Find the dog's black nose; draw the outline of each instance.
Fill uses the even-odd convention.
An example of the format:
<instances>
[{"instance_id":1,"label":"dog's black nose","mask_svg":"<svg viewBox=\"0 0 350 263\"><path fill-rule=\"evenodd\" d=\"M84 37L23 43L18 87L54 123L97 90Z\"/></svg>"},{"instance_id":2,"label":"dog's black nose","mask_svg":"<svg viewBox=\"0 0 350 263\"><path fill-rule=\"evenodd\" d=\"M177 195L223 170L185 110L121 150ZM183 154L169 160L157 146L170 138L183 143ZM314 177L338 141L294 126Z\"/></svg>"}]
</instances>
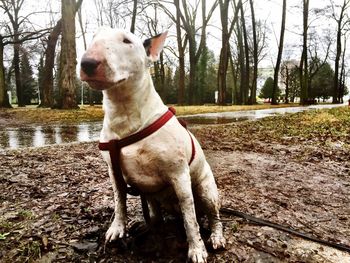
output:
<instances>
[{"instance_id":1,"label":"dog's black nose","mask_svg":"<svg viewBox=\"0 0 350 263\"><path fill-rule=\"evenodd\" d=\"M95 70L101 62L97 60L90 58L85 58L83 57L81 61L81 68L84 72L86 74L89 76L93 75L95 71Z\"/></svg>"}]
</instances>

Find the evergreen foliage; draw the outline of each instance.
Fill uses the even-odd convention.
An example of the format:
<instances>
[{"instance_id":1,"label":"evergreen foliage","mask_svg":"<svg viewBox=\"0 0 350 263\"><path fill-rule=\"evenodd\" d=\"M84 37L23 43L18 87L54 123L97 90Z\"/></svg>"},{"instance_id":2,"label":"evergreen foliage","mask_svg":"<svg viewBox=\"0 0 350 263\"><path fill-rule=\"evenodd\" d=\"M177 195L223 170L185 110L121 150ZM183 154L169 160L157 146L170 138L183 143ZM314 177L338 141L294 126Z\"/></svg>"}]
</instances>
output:
<instances>
[{"instance_id":1,"label":"evergreen foliage","mask_svg":"<svg viewBox=\"0 0 350 263\"><path fill-rule=\"evenodd\" d=\"M273 89L274 81L272 77L268 77L265 82L261 90L260 91L259 97L262 98L267 99L271 99L273 94ZM280 94L280 90L279 87L277 87L276 94L275 94L277 98Z\"/></svg>"},{"instance_id":2,"label":"evergreen foliage","mask_svg":"<svg viewBox=\"0 0 350 263\"><path fill-rule=\"evenodd\" d=\"M30 64L27 52L22 52L22 54L20 64L21 79L23 91L23 97L24 103L25 105L29 105L34 102L37 103L38 97L38 88L37 83L34 78L33 75L34 75L32 67Z\"/></svg>"}]
</instances>

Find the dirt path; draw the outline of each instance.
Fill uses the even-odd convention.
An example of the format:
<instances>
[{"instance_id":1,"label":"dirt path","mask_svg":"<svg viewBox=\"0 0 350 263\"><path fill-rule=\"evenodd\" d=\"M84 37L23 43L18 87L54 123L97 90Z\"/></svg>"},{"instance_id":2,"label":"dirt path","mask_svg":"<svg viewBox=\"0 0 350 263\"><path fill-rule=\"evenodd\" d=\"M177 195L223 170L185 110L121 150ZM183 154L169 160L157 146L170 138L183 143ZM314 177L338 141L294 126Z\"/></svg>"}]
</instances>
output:
<instances>
[{"instance_id":1,"label":"dirt path","mask_svg":"<svg viewBox=\"0 0 350 263\"><path fill-rule=\"evenodd\" d=\"M26 261L57 262L185 262L187 247L182 224L169 217L164 225L159 227L157 231L144 233L134 230L137 222L142 220L140 204L138 198L128 198L128 209L130 236L123 241L104 246L104 234L108 227L112 214L112 190L108 180L106 168L100 156L95 143L83 143L14 151L6 151L0 154L0 180L2 188L0 194L0 233L4 236L0 242L0 262L22 262ZM274 143L273 154L263 151L221 150L213 150L204 142L207 157L215 173L222 198L223 206L233 208L263 218L286 225L329 241L338 242L349 245L350 227L350 180L348 163L333 161L297 160L293 150ZM209 262L350 262L350 255L344 252L300 239L274 229L250 224L240 218L222 215L228 244L226 251L210 252ZM208 237L205 220L202 235ZM298 152L308 152L304 145Z\"/></svg>"}]
</instances>

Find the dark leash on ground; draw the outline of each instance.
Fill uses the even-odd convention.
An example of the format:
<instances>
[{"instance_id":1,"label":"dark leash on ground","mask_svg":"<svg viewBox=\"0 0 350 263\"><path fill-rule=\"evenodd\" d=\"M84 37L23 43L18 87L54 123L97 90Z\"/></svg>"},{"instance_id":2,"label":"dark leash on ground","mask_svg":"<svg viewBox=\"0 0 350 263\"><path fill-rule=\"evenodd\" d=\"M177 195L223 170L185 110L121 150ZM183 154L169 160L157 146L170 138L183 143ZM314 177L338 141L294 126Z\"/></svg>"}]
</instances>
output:
<instances>
[{"instance_id":1,"label":"dark leash on ground","mask_svg":"<svg viewBox=\"0 0 350 263\"><path fill-rule=\"evenodd\" d=\"M350 253L350 246L343 244L330 242L325 240L319 239L308 234L302 233L293 229L290 228L270 221L255 217L239 211L233 209L222 207L220 210L221 213L228 215L230 215L242 218L246 220L255 224L267 226L286 232L302 238L308 240L324 245L335 248L340 250L345 251Z\"/></svg>"}]
</instances>

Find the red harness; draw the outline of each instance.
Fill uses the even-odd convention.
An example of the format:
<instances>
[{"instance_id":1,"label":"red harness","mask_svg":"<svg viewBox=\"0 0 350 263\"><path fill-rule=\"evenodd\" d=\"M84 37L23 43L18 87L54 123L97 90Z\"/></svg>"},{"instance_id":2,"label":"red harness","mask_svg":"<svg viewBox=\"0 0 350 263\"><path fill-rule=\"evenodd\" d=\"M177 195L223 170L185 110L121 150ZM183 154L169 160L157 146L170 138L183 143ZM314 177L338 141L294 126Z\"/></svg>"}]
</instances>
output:
<instances>
[{"instance_id":1,"label":"red harness","mask_svg":"<svg viewBox=\"0 0 350 263\"><path fill-rule=\"evenodd\" d=\"M100 151L109 151L112 164L112 167L116 182L122 189L126 189L127 193L133 195L138 195L138 190L132 187L127 187L122 175L122 172L120 162L120 157L121 149L126 146L130 145L139 141L147 137L155 132L161 128L165 124L174 116L176 112L174 108L170 107L167 112L154 122L142 130L129 136L119 140L111 140L108 142L99 142L98 146ZM189 134L191 140L192 152L189 164L190 166L195 156L195 147L193 139L190 133ZM185 123L180 120L178 120L181 125L187 129Z\"/></svg>"}]
</instances>

